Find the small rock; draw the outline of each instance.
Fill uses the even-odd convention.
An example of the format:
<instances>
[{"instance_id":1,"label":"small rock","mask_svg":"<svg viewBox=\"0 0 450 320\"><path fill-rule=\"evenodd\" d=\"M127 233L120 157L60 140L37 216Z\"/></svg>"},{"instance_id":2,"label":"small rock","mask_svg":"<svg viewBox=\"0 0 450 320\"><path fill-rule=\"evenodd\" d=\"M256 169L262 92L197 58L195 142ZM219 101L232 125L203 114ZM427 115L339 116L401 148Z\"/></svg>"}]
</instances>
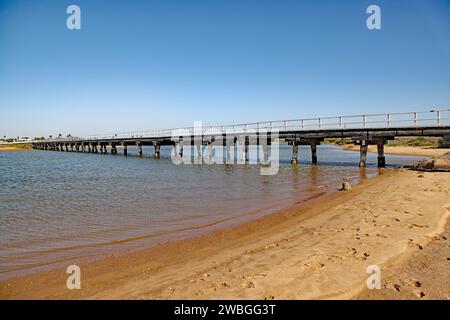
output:
<instances>
[{"instance_id":1,"label":"small rock","mask_svg":"<svg viewBox=\"0 0 450 320\"><path fill-rule=\"evenodd\" d=\"M351 185L346 181L345 180L342 184L341 192L342 191L348 191L352 189Z\"/></svg>"}]
</instances>

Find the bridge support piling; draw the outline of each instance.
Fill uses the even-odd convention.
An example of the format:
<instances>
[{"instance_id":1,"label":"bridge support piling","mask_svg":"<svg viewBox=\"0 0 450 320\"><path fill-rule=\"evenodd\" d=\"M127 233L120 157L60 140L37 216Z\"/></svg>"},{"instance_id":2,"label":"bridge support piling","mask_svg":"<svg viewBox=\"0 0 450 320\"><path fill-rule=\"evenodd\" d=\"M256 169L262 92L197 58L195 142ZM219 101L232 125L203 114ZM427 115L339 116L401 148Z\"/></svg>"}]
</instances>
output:
<instances>
[{"instance_id":1,"label":"bridge support piling","mask_svg":"<svg viewBox=\"0 0 450 320\"><path fill-rule=\"evenodd\" d=\"M245 164L247 164L249 161L249 138L250 137L246 136L244 137L243 137L241 141L242 141L242 153L241 162Z\"/></svg>"},{"instance_id":2,"label":"bridge support piling","mask_svg":"<svg viewBox=\"0 0 450 320\"><path fill-rule=\"evenodd\" d=\"M123 145L123 150L124 156L127 156L128 154L127 145L125 142Z\"/></svg>"},{"instance_id":3,"label":"bridge support piling","mask_svg":"<svg viewBox=\"0 0 450 320\"><path fill-rule=\"evenodd\" d=\"M378 158L378 167L385 167L385 161L384 146L384 142L380 142L377 144Z\"/></svg>"},{"instance_id":4,"label":"bridge support piling","mask_svg":"<svg viewBox=\"0 0 450 320\"><path fill-rule=\"evenodd\" d=\"M312 159L312 164L317 164L317 143L313 142L310 144Z\"/></svg>"},{"instance_id":5,"label":"bridge support piling","mask_svg":"<svg viewBox=\"0 0 450 320\"><path fill-rule=\"evenodd\" d=\"M174 157L171 159L175 161L175 163L180 164L182 163L183 151L183 146L182 141L175 141L174 145L173 146Z\"/></svg>"},{"instance_id":6,"label":"bridge support piling","mask_svg":"<svg viewBox=\"0 0 450 320\"><path fill-rule=\"evenodd\" d=\"M231 147L230 145L226 145L226 164L231 164Z\"/></svg>"},{"instance_id":7,"label":"bridge support piling","mask_svg":"<svg viewBox=\"0 0 450 320\"><path fill-rule=\"evenodd\" d=\"M297 164L298 160L298 144L295 142L293 142L292 147L292 153L291 164Z\"/></svg>"},{"instance_id":8,"label":"bridge support piling","mask_svg":"<svg viewBox=\"0 0 450 320\"><path fill-rule=\"evenodd\" d=\"M359 167L364 167L366 166L367 154L368 150L368 146L367 141L363 140L362 142L361 140L360 151L360 156Z\"/></svg>"},{"instance_id":9,"label":"bridge support piling","mask_svg":"<svg viewBox=\"0 0 450 320\"><path fill-rule=\"evenodd\" d=\"M157 144L154 144L154 154L156 159L160 159L160 149L161 145L159 143L155 143Z\"/></svg>"},{"instance_id":10,"label":"bridge support piling","mask_svg":"<svg viewBox=\"0 0 450 320\"><path fill-rule=\"evenodd\" d=\"M204 160L206 164L212 164L212 144L210 143L208 143L205 149Z\"/></svg>"},{"instance_id":11,"label":"bridge support piling","mask_svg":"<svg viewBox=\"0 0 450 320\"><path fill-rule=\"evenodd\" d=\"M141 142L137 141L136 144L136 145L138 149L138 151L137 155L140 157L143 155L142 146Z\"/></svg>"},{"instance_id":12,"label":"bridge support piling","mask_svg":"<svg viewBox=\"0 0 450 320\"><path fill-rule=\"evenodd\" d=\"M115 144L111 144L111 154L116 155L117 153L117 149Z\"/></svg>"},{"instance_id":13,"label":"bridge support piling","mask_svg":"<svg viewBox=\"0 0 450 320\"><path fill-rule=\"evenodd\" d=\"M202 149L203 145L202 144L199 140L195 146L194 159L194 164L201 164L202 162Z\"/></svg>"},{"instance_id":14,"label":"bridge support piling","mask_svg":"<svg viewBox=\"0 0 450 320\"><path fill-rule=\"evenodd\" d=\"M262 147L263 155L263 159L262 163L264 164L268 164L269 162L269 148L267 144L263 144Z\"/></svg>"}]
</instances>

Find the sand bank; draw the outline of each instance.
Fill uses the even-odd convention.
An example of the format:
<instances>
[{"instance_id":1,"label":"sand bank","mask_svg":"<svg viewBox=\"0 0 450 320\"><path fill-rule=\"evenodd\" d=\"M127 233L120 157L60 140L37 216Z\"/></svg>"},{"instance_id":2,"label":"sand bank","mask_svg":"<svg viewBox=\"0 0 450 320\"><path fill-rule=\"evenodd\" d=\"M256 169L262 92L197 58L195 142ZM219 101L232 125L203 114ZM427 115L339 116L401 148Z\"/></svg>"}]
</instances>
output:
<instances>
[{"instance_id":1,"label":"sand bank","mask_svg":"<svg viewBox=\"0 0 450 320\"><path fill-rule=\"evenodd\" d=\"M0 152L3 151L15 151L28 150L32 150L31 145L27 144L3 144L5 145L0 145Z\"/></svg>"},{"instance_id":2,"label":"sand bank","mask_svg":"<svg viewBox=\"0 0 450 320\"><path fill-rule=\"evenodd\" d=\"M366 270L369 265L379 265L384 276L402 269L420 248L427 250L427 244L443 231L450 208L450 177L448 173L421 173L404 170L392 170L380 176L365 181L351 190L312 200L233 228L195 238L118 256L112 256L99 261L80 265L82 289L69 291L66 287L67 274L64 269L42 272L0 282L0 298L97 298L194 299L309 299L371 297L363 294L368 276ZM389 292L385 295L396 299L399 290L387 283L383 283L383 289L377 292ZM429 277L432 271L424 267L420 269L414 279ZM446 298L440 293L433 294L431 285L424 297ZM439 277L449 278L450 270L449 266L440 269ZM433 259L441 260L449 258L437 254ZM430 266L435 262L430 261L426 264ZM409 274L402 276L409 279Z\"/></svg>"},{"instance_id":3,"label":"sand bank","mask_svg":"<svg viewBox=\"0 0 450 320\"><path fill-rule=\"evenodd\" d=\"M450 152L450 148L421 147L401 146L393 146L385 145L385 154L396 155L419 156L425 156L429 157L440 156L448 152ZM347 144L349 145L344 145L341 147L345 150L354 151L359 151L360 150L359 146L351 144ZM373 145L370 145L368 151L372 153L377 153L377 146Z\"/></svg>"}]
</instances>

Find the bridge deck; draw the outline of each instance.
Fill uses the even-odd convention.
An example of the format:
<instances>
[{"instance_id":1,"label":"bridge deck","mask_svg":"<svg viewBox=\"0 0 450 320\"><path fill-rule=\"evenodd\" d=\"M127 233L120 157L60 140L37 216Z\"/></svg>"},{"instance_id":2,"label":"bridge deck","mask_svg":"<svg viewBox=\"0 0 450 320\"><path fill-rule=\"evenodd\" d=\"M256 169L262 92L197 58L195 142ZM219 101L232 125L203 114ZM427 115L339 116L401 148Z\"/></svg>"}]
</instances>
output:
<instances>
[{"instance_id":1,"label":"bridge deck","mask_svg":"<svg viewBox=\"0 0 450 320\"><path fill-rule=\"evenodd\" d=\"M194 127L114 134L59 138L35 141L31 142L34 148L38 149L68 151L85 151L97 153L100 146L100 153L106 153L106 146L110 145L112 155L117 153L116 145L124 146L124 154L127 155L127 145L138 145L138 155L142 155L142 145L151 145L155 146L155 154L159 157L160 145L173 145L176 152L182 154L182 145L201 145L234 146L238 143L244 145L244 156L247 160L248 145L254 144L266 146L275 140L283 139L293 145L292 163L296 163L299 144L311 146L313 164L317 162L316 146L320 144L325 138L351 138L354 143L361 146L361 155L360 166L365 166L368 144L374 144L378 146L378 166L384 166L384 144L389 140L402 136L443 137L450 136L450 109L422 112L394 113L306 119L286 120L219 126L203 126L199 124Z\"/></svg>"}]
</instances>

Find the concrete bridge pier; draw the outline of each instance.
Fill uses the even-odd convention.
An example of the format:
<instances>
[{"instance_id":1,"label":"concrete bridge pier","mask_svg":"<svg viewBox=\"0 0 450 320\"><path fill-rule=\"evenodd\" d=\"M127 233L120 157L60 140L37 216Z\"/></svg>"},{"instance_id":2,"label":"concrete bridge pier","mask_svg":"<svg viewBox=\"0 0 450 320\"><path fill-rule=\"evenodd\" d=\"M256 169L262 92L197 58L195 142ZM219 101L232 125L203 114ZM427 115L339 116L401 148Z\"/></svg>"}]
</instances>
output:
<instances>
[{"instance_id":1,"label":"concrete bridge pier","mask_svg":"<svg viewBox=\"0 0 450 320\"><path fill-rule=\"evenodd\" d=\"M156 159L160 159L160 149L161 145L159 143L155 143L154 146L154 155Z\"/></svg>"},{"instance_id":2,"label":"concrete bridge pier","mask_svg":"<svg viewBox=\"0 0 450 320\"><path fill-rule=\"evenodd\" d=\"M242 149L241 162L242 163L247 164L249 161L249 137L247 136L241 138Z\"/></svg>"},{"instance_id":3,"label":"concrete bridge pier","mask_svg":"<svg viewBox=\"0 0 450 320\"><path fill-rule=\"evenodd\" d=\"M181 140L177 141L175 141L173 145L173 155L172 159L176 164L180 164L182 163L183 151L183 144Z\"/></svg>"},{"instance_id":4,"label":"concrete bridge pier","mask_svg":"<svg viewBox=\"0 0 450 320\"><path fill-rule=\"evenodd\" d=\"M228 164L233 164L235 160L236 148L236 141L237 141L236 137L229 137L225 136L223 140L223 146L225 149L225 163ZM233 153L231 153L232 147L233 149Z\"/></svg>"},{"instance_id":5,"label":"concrete bridge pier","mask_svg":"<svg viewBox=\"0 0 450 320\"><path fill-rule=\"evenodd\" d=\"M112 143L111 146L111 154L112 154L116 155L117 153L117 151L116 144Z\"/></svg>"},{"instance_id":6,"label":"concrete bridge pier","mask_svg":"<svg viewBox=\"0 0 450 320\"><path fill-rule=\"evenodd\" d=\"M377 143L378 159L378 167L385 167L386 162L385 161L384 146L384 142L379 142Z\"/></svg>"},{"instance_id":7,"label":"concrete bridge pier","mask_svg":"<svg viewBox=\"0 0 450 320\"><path fill-rule=\"evenodd\" d=\"M267 144L263 144L262 146L262 150L263 154L262 164L268 164L269 162L269 146Z\"/></svg>"},{"instance_id":8,"label":"concrete bridge pier","mask_svg":"<svg viewBox=\"0 0 450 320\"><path fill-rule=\"evenodd\" d=\"M127 156L128 155L127 144L125 143L121 144L123 145L123 150L124 156Z\"/></svg>"},{"instance_id":9,"label":"concrete bridge pier","mask_svg":"<svg viewBox=\"0 0 450 320\"><path fill-rule=\"evenodd\" d=\"M139 140L138 142L137 140L136 145L138 149L138 151L137 155L140 157L143 155L142 146L141 142Z\"/></svg>"},{"instance_id":10,"label":"concrete bridge pier","mask_svg":"<svg viewBox=\"0 0 450 320\"><path fill-rule=\"evenodd\" d=\"M202 162L202 150L203 146L201 141L197 141L197 143L195 145L194 160L194 164L201 164Z\"/></svg>"},{"instance_id":11,"label":"concrete bridge pier","mask_svg":"<svg viewBox=\"0 0 450 320\"><path fill-rule=\"evenodd\" d=\"M365 167L366 165L368 148L368 144L366 140L362 140L360 146L360 156L359 167Z\"/></svg>"},{"instance_id":12,"label":"concrete bridge pier","mask_svg":"<svg viewBox=\"0 0 450 320\"><path fill-rule=\"evenodd\" d=\"M206 164L211 164L213 163L212 158L212 144L210 143L208 143L205 148L204 160Z\"/></svg>"},{"instance_id":13,"label":"concrete bridge pier","mask_svg":"<svg viewBox=\"0 0 450 320\"><path fill-rule=\"evenodd\" d=\"M65 144L65 151L68 152L69 150L68 144Z\"/></svg>"},{"instance_id":14,"label":"concrete bridge pier","mask_svg":"<svg viewBox=\"0 0 450 320\"><path fill-rule=\"evenodd\" d=\"M226 160L225 158L226 164L230 164L231 162L231 146L229 145L227 145L225 146L226 150Z\"/></svg>"},{"instance_id":15,"label":"concrete bridge pier","mask_svg":"<svg viewBox=\"0 0 450 320\"><path fill-rule=\"evenodd\" d=\"M317 143L315 142L311 142L310 147L311 148L312 162L313 165L317 164Z\"/></svg>"},{"instance_id":16,"label":"concrete bridge pier","mask_svg":"<svg viewBox=\"0 0 450 320\"><path fill-rule=\"evenodd\" d=\"M294 141L292 144L292 151L291 164L297 164L298 160L298 144Z\"/></svg>"}]
</instances>

